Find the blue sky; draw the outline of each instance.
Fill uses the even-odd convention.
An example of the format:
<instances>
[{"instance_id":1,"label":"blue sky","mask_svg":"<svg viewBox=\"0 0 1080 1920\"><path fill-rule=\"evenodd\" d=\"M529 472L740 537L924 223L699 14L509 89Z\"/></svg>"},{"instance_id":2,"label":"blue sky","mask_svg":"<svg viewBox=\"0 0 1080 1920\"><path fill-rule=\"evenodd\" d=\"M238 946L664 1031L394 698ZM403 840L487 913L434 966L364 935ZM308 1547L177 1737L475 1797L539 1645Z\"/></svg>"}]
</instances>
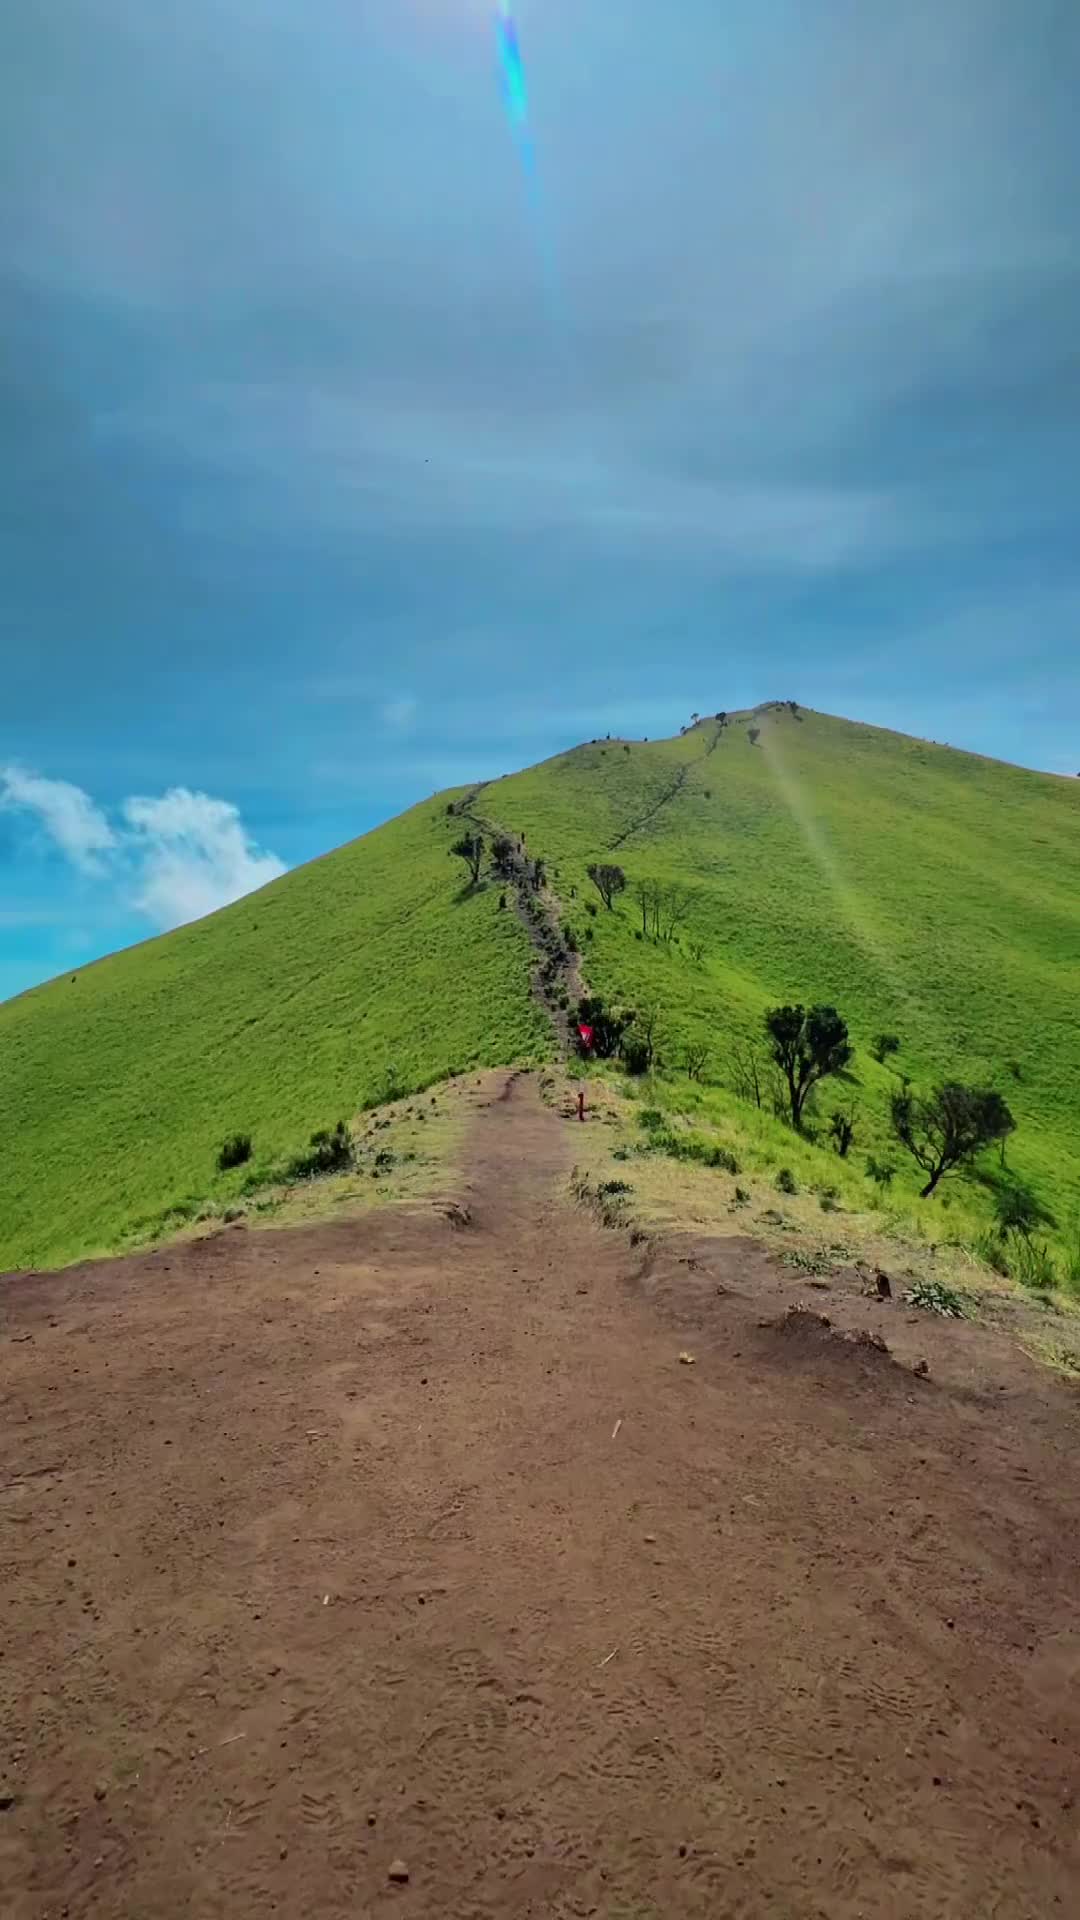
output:
<instances>
[{"instance_id":1,"label":"blue sky","mask_svg":"<svg viewBox=\"0 0 1080 1920\"><path fill-rule=\"evenodd\" d=\"M36 0L0 21L0 408L0 996L189 916L455 782L512 769L597 732L670 733L690 711L782 696L1072 775L1080 765L1080 174L1076 128L1080 11L1070 0L681 0L518 0L536 163L527 178L495 69L495 0L190 0L175 10L136 0Z\"/></svg>"}]
</instances>

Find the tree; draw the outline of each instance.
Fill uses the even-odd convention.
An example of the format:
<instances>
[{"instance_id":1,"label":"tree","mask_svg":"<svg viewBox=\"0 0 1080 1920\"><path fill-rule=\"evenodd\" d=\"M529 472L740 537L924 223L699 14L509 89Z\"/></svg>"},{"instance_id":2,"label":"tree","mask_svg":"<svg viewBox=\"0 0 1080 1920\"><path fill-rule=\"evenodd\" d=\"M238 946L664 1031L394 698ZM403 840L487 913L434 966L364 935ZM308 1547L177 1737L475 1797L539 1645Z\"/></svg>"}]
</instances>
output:
<instances>
[{"instance_id":1,"label":"tree","mask_svg":"<svg viewBox=\"0 0 1080 1920\"><path fill-rule=\"evenodd\" d=\"M873 1057L881 1064L885 1063L886 1058L899 1052L901 1043L899 1037L891 1033L880 1033L875 1038L872 1045Z\"/></svg>"},{"instance_id":2,"label":"tree","mask_svg":"<svg viewBox=\"0 0 1080 1920\"><path fill-rule=\"evenodd\" d=\"M748 730L748 739L751 746L755 746L760 736L760 729L756 727L750 727Z\"/></svg>"},{"instance_id":3,"label":"tree","mask_svg":"<svg viewBox=\"0 0 1080 1920\"><path fill-rule=\"evenodd\" d=\"M591 863L586 870L589 878L597 889L606 908L613 911L613 899L625 890L627 884L625 872L619 866L602 863Z\"/></svg>"},{"instance_id":4,"label":"tree","mask_svg":"<svg viewBox=\"0 0 1080 1920\"><path fill-rule=\"evenodd\" d=\"M733 1089L739 1097L761 1109L763 1105L764 1090L761 1059L756 1045L749 1043L733 1046L730 1056L730 1070Z\"/></svg>"},{"instance_id":5,"label":"tree","mask_svg":"<svg viewBox=\"0 0 1080 1920\"><path fill-rule=\"evenodd\" d=\"M684 1048L683 1062L688 1079L699 1082L702 1078L709 1062L709 1050L703 1042L687 1042Z\"/></svg>"},{"instance_id":6,"label":"tree","mask_svg":"<svg viewBox=\"0 0 1080 1920\"><path fill-rule=\"evenodd\" d=\"M471 886L475 887L478 883L484 852L484 836L478 832L474 833L468 830L450 847L450 854L463 860L469 869Z\"/></svg>"},{"instance_id":7,"label":"tree","mask_svg":"<svg viewBox=\"0 0 1080 1920\"><path fill-rule=\"evenodd\" d=\"M632 1070L640 1072L651 1072L655 1061L659 1015L655 1007L647 1004L632 1016L632 1022L622 1041L622 1051L628 1065L633 1061L637 1063Z\"/></svg>"},{"instance_id":8,"label":"tree","mask_svg":"<svg viewBox=\"0 0 1080 1920\"><path fill-rule=\"evenodd\" d=\"M854 1140L855 1128L855 1117L854 1110L835 1109L830 1119L829 1132L839 1157L846 1158Z\"/></svg>"},{"instance_id":9,"label":"tree","mask_svg":"<svg viewBox=\"0 0 1080 1920\"><path fill-rule=\"evenodd\" d=\"M769 1009L764 1016L764 1024L771 1043L772 1055L786 1082L792 1126L801 1131L806 1102L814 1086L822 1079L840 1072L853 1057L846 1024L834 1007L817 1005L807 1010L800 1004Z\"/></svg>"},{"instance_id":10,"label":"tree","mask_svg":"<svg viewBox=\"0 0 1080 1920\"><path fill-rule=\"evenodd\" d=\"M688 889L675 881L664 887L657 887L659 912L658 919L658 931L666 943L670 944L686 917L693 898Z\"/></svg>"},{"instance_id":11,"label":"tree","mask_svg":"<svg viewBox=\"0 0 1080 1920\"><path fill-rule=\"evenodd\" d=\"M946 1174L969 1165L983 1148L1006 1137L1016 1126L1005 1100L995 1090L975 1088L951 1081L937 1086L929 1096L919 1097L906 1088L894 1094L891 1103L892 1126L897 1138L928 1177L919 1197L929 1197Z\"/></svg>"}]
</instances>

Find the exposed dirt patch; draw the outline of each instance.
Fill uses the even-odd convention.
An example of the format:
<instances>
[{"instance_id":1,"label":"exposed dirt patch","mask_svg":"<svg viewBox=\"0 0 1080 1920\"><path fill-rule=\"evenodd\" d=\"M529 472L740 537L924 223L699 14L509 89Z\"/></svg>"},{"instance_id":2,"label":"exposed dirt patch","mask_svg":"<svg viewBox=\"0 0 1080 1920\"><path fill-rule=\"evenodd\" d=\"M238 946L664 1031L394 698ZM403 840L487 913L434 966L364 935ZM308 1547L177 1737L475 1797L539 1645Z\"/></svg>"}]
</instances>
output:
<instances>
[{"instance_id":1,"label":"exposed dirt patch","mask_svg":"<svg viewBox=\"0 0 1080 1920\"><path fill-rule=\"evenodd\" d=\"M479 1085L470 1160L446 1205L270 1234L239 1228L141 1258L7 1280L0 1289L0 1578L0 1909L14 1920L288 1915L605 1916L828 1920L1038 1920L1080 1905L1077 1793L1080 1698L1074 1579L1080 1545L1076 1396L997 1333L864 1298L849 1276L816 1289L748 1243L699 1241L638 1248L562 1198L578 1135L524 1077ZM890 1354L847 1337L877 1332Z\"/></svg>"}]
</instances>

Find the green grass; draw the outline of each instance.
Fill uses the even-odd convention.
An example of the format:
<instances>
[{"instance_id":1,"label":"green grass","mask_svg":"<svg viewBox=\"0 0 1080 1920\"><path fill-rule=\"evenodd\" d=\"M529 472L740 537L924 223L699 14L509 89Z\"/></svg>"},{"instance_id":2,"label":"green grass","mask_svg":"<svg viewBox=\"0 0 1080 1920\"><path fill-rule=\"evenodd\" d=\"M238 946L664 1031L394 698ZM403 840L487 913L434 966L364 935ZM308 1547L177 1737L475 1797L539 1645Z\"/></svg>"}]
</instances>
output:
<instances>
[{"instance_id":1,"label":"green grass","mask_svg":"<svg viewBox=\"0 0 1080 1920\"><path fill-rule=\"evenodd\" d=\"M748 745L748 716L736 716L721 737L710 721L669 742L596 742L484 787L475 805L544 857L591 986L615 1001L658 1008L661 1072L640 1093L686 1131L706 1129L677 1172L719 1141L760 1184L790 1166L802 1205L876 1213L928 1242L974 1241L992 1219L990 1192L971 1180L946 1181L932 1202L918 1202L916 1170L888 1134L888 1096L905 1072L919 1089L947 1076L997 1085L1018 1120L1007 1162L1056 1215L1049 1239L1059 1263L1079 1265L1080 1165L1073 1146L1080 1103L1080 785L817 714L758 713L759 745ZM47 1264L116 1245L230 1196L305 1146L311 1134L390 1092L411 1092L463 1068L551 1056L552 1040L528 993L529 947L515 914L499 911L497 886L466 896L446 849L460 828L440 797L213 917L0 1006L0 1106L4 1135L0 1266ZM827 1083L818 1101L816 1144L736 1097L731 1048L760 1034L763 1008L786 999L832 1001L847 1018L857 1051L847 1080ZM641 920L628 893L609 914L585 878L588 861L608 858L637 878L684 882L691 908L675 945L634 937ZM857 1139L846 1162L830 1152L824 1129L834 1104L857 1105ZM215 1160L226 1135L253 1135L252 1163L221 1175ZM708 1047L705 1085L678 1076L687 1041ZM902 1051L887 1068L872 1060L870 1042L881 1029L899 1033ZM896 1164L894 1185L882 1193L864 1173L868 1153Z\"/></svg>"},{"instance_id":2,"label":"green grass","mask_svg":"<svg viewBox=\"0 0 1080 1920\"><path fill-rule=\"evenodd\" d=\"M550 1034L529 996L529 945L514 913L499 911L497 888L461 897L462 866L446 852L460 825L447 817L445 795L209 918L19 997L0 1007L0 1105L4 1141L0 1231L0 1268L53 1264L143 1237L150 1227L180 1226L206 1203L242 1194L246 1182L306 1147L311 1133L381 1097L391 1067L401 1091L412 1091L467 1068L551 1054ZM227 1134L253 1135L253 1162L220 1174L216 1157Z\"/></svg>"},{"instance_id":3,"label":"green grass","mask_svg":"<svg viewBox=\"0 0 1080 1920\"><path fill-rule=\"evenodd\" d=\"M1080 1215L1080 1163L1074 1145L1080 1102L1080 785L807 711L756 715L760 743L748 745L746 716L738 716L719 739L710 721L677 740L645 743L597 742L486 788L482 805L546 855L581 941L585 971L594 989L628 1004L652 1003L661 1010L661 1051L669 1072L676 1071L687 1040L705 1042L711 1055L705 1103L730 1116L731 1046L759 1034L764 1006L791 999L832 1001L847 1018L857 1050L849 1080L826 1083L817 1105L822 1129L834 1105L857 1103L857 1136L843 1178L864 1167L868 1150L898 1165L886 1204L906 1209L915 1201L915 1170L888 1133L888 1098L904 1072L921 1088L946 1075L995 1085L1005 1094L1019 1126L1007 1149L1008 1168L1031 1183L1054 1212L1064 1238ZM588 861L607 857L622 863L629 877L683 881L693 901L677 947L634 938L641 920L628 893L611 913L586 914ZM944 1237L951 1213L990 1211L968 1182L950 1181L922 1211L935 1237ZM889 1067L871 1058L871 1039L882 1029L897 1032L903 1045Z\"/></svg>"}]
</instances>

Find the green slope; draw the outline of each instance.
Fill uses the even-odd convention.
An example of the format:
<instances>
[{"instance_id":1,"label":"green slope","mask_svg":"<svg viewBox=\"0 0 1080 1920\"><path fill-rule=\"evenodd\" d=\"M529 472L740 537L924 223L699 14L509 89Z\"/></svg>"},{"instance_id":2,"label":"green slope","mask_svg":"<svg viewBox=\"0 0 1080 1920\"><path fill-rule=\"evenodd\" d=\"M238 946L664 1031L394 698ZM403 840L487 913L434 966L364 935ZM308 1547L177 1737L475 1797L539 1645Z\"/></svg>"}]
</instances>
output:
<instances>
[{"instance_id":1,"label":"green slope","mask_svg":"<svg viewBox=\"0 0 1080 1920\"><path fill-rule=\"evenodd\" d=\"M529 994L529 945L515 915L499 911L495 891L460 898L460 866L446 855L458 823L447 819L445 795L205 920L21 996L0 1007L0 1268L49 1264L113 1245L138 1223L214 1190L216 1149L227 1132L249 1130L264 1164L300 1148L311 1133L378 1095L390 1065L410 1091L469 1066L550 1053L550 1035Z\"/></svg>"},{"instance_id":2,"label":"green slope","mask_svg":"<svg viewBox=\"0 0 1080 1920\"><path fill-rule=\"evenodd\" d=\"M722 1101L732 1039L759 1032L763 1007L779 999L832 1000L846 1014L858 1049L854 1084L840 1091L860 1102L859 1147L888 1149L887 1098L896 1078L867 1052L877 1030L896 1030L904 1043L897 1065L920 1086L945 1075L990 1081L1003 1089L1020 1125L1008 1159L1054 1207L1064 1230L1080 1212L1080 1170L1075 1142L1080 1095L1080 786L825 716L776 712L735 717L721 736L710 721L669 742L597 742L478 790L475 812L527 836L530 852L546 856L593 986L613 998L658 1006L665 1059L674 1068L687 1037L707 1041L719 1090L692 1099ZM0 1006L0 1267L53 1262L113 1245L172 1206L230 1190L214 1174L214 1152L227 1131L250 1130L264 1165L302 1146L310 1132L378 1096L390 1063L407 1091L467 1066L543 1056L553 1043L528 994L530 951L516 915L500 911L497 887L467 897L446 850L459 827L442 796L217 915ZM630 876L684 881L691 903L678 946L638 939L633 899L589 915L588 860L614 858ZM903 1167L895 1191L916 1186Z\"/></svg>"},{"instance_id":3,"label":"green slope","mask_svg":"<svg viewBox=\"0 0 1080 1920\"><path fill-rule=\"evenodd\" d=\"M945 1075L995 1084L1005 1093L1019 1125L1008 1164L1039 1187L1067 1227L1080 1210L1080 785L808 711L735 716L721 735L706 721L679 739L654 743L597 742L487 787L477 805L517 830L553 863L595 987L615 998L659 1007L666 1055L674 1063L689 1036L708 1042L721 1080L732 1037L759 1032L763 1007L781 999L830 1000L845 1013L857 1044L856 1086L839 1090L862 1106L861 1143L888 1146L887 1097L897 1078L868 1057L871 1038L883 1028L903 1037L897 1067L921 1086ZM684 881L693 901L677 949L634 938L640 919L628 894L607 914L584 876L587 862L605 857L622 864L628 876Z\"/></svg>"}]
</instances>

